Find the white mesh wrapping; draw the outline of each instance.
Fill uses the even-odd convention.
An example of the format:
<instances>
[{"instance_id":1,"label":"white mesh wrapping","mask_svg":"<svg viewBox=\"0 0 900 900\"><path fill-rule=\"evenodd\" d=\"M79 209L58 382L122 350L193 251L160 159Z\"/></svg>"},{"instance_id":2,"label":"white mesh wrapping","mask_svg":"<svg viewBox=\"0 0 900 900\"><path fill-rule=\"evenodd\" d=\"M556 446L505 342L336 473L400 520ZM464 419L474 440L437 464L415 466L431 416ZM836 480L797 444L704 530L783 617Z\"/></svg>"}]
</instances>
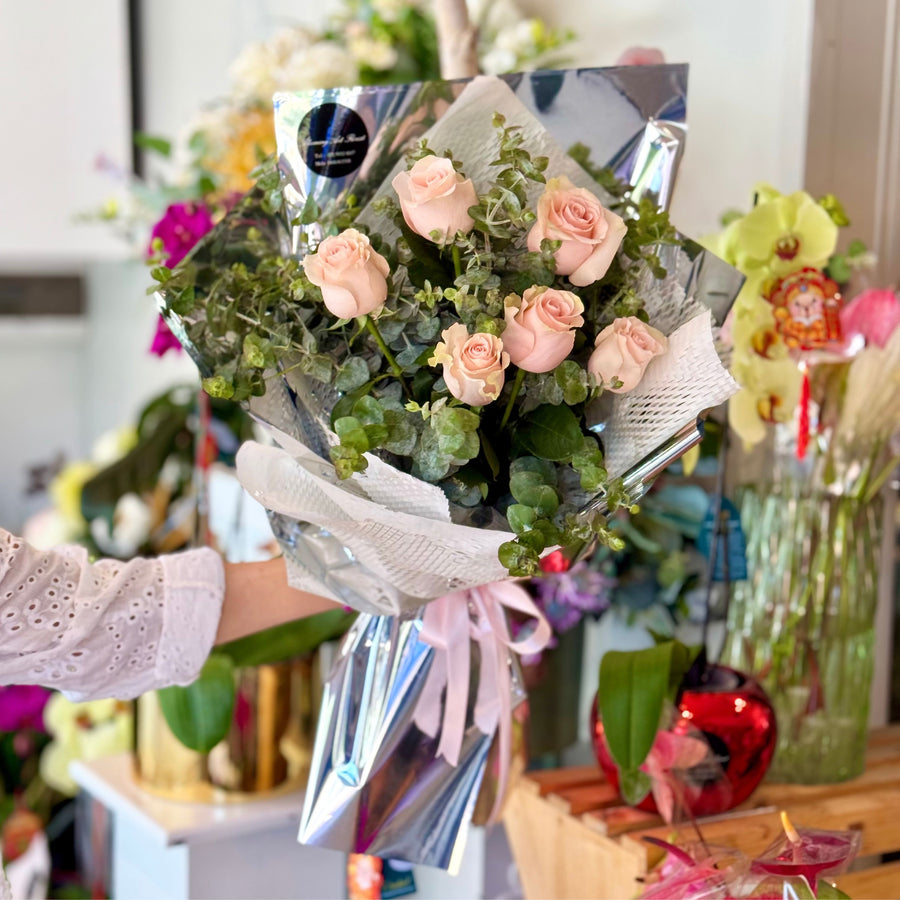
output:
<instances>
[{"instance_id":1,"label":"white mesh wrapping","mask_svg":"<svg viewBox=\"0 0 900 900\"><path fill-rule=\"evenodd\" d=\"M320 537L312 527L303 538L316 551L309 566L287 555L289 582L294 587L327 596L341 603L348 602L348 592L341 588L352 587L352 597L365 597L366 603L353 603L364 611L390 615L417 608L424 602L457 590L497 581L509 577L497 556L499 545L514 536L508 533L451 524L447 499L439 488L394 469L367 453L369 471L340 483L330 464L308 451L303 445L280 434L277 438L288 450L249 442L242 447L237 459L238 476L247 491L268 509L328 532ZM335 552L335 539L352 553Z\"/></svg>"},{"instance_id":2,"label":"white mesh wrapping","mask_svg":"<svg viewBox=\"0 0 900 900\"><path fill-rule=\"evenodd\" d=\"M711 313L706 310L679 327L669 337L669 348L666 354L651 361L640 384L632 391L616 396L612 413L604 431L606 465L611 475L618 477L704 411L725 402L737 389L737 385L721 364L712 337Z\"/></svg>"}]
</instances>

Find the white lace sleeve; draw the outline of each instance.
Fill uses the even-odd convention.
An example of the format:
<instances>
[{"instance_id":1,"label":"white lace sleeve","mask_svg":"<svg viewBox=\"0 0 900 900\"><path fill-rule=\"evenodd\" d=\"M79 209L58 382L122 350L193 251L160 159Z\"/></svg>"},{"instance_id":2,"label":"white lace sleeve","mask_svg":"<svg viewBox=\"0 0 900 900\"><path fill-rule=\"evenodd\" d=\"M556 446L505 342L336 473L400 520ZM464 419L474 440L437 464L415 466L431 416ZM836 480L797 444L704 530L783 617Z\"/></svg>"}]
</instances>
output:
<instances>
[{"instance_id":1,"label":"white lace sleeve","mask_svg":"<svg viewBox=\"0 0 900 900\"><path fill-rule=\"evenodd\" d=\"M186 684L195 679L211 648L219 621L224 593L224 567L218 554L207 548L151 559L137 559L126 562L105 559L91 565L83 547L66 547L44 553L0 528L0 684L39 684L65 691L78 700L102 697L131 698L148 690L173 684Z\"/></svg>"}]
</instances>

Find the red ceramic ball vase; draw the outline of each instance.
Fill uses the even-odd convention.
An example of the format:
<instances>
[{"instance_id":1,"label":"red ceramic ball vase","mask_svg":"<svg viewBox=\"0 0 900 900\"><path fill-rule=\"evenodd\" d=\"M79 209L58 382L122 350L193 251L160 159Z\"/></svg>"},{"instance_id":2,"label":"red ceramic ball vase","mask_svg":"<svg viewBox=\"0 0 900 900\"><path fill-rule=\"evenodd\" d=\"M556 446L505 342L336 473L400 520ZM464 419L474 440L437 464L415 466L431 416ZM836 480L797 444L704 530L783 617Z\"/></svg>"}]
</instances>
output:
<instances>
[{"instance_id":1,"label":"red ceramic ball vase","mask_svg":"<svg viewBox=\"0 0 900 900\"><path fill-rule=\"evenodd\" d=\"M686 805L694 816L716 815L737 806L750 796L765 775L774 754L777 734L775 712L765 692L755 680L734 669L716 664L708 664L699 676L682 690L671 731L705 738L710 748L710 757L699 765L675 774ZM592 733L595 755L607 778L614 787L618 789L618 770L609 753L595 700L591 713ZM637 807L648 812L658 812L651 792Z\"/></svg>"}]
</instances>

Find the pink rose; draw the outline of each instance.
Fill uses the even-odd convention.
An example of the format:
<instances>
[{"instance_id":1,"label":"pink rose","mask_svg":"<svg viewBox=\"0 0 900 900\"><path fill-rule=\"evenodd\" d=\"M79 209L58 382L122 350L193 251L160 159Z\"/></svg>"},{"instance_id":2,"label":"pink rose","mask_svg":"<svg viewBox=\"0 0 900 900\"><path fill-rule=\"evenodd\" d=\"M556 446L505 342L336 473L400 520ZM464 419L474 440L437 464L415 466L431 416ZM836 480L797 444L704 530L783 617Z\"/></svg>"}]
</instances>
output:
<instances>
[{"instance_id":1,"label":"pink rose","mask_svg":"<svg viewBox=\"0 0 900 900\"><path fill-rule=\"evenodd\" d=\"M657 48L651 48L635 46L627 49L623 52L617 60L614 65L619 66L633 66L656 65L665 64L665 59L663 53Z\"/></svg>"},{"instance_id":2,"label":"pink rose","mask_svg":"<svg viewBox=\"0 0 900 900\"><path fill-rule=\"evenodd\" d=\"M321 288L324 304L335 317L349 319L368 314L382 308L387 296L387 277L390 269L387 260L372 249L369 238L355 229L350 228L337 235L326 238L319 245L315 254L308 255L303 261L305 271L310 281Z\"/></svg>"},{"instance_id":3,"label":"pink rose","mask_svg":"<svg viewBox=\"0 0 900 900\"><path fill-rule=\"evenodd\" d=\"M651 359L666 352L668 339L660 332L634 317L618 318L597 335L595 348L588 362L588 372L606 389L616 393L622 393L632 390L640 382ZM619 386L611 386L616 381L622 382Z\"/></svg>"},{"instance_id":4,"label":"pink rose","mask_svg":"<svg viewBox=\"0 0 900 900\"><path fill-rule=\"evenodd\" d=\"M572 284L583 287L592 284L605 274L627 230L624 221L617 215L604 208L596 197L585 189L575 187L566 176L548 180L545 191L538 202L537 220L530 231L527 240L528 250L536 252L540 250L541 241L547 239L563 241L555 255L557 275L569 275Z\"/></svg>"},{"instance_id":5,"label":"pink rose","mask_svg":"<svg viewBox=\"0 0 900 900\"><path fill-rule=\"evenodd\" d=\"M442 332L443 341L436 346L434 354L428 362L432 367L440 363L443 367L443 376L451 395L471 406L482 406L495 400L501 392L505 378L504 371L509 364L509 355L504 350L502 340L493 334L479 333L469 336L466 325L457 323Z\"/></svg>"},{"instance_id":6,"label":"pink rose","mask_svg":"<svg viewBox=\"0 0 900 900\"><path fill-rule=\"evenodd\" d=\"M859 295L842 309L840 315L841 328L846 339L855 334L862 335L868 344L884 348L895 329L900 325L900 297L891 290L883 289L869 289Z\"/></svg>"},{"instance_id":7,"label":"pink rose","mask_svg":"<svg viewBox=\"0 0 900 900\"><path fill-rule=\"evenodd\" d=\"M432 240L431 233L436 230L441 236L438 244L452 241L458 231L468 233L475 225L467 210L479 202L472 181L456 172L450 160L430 155L418 160L408 172L401 172L393 179L392 184L399 198L403 217L412 230L428 240Z\"/></svg>"},{"instance_id":8,"label":"pink rose","mask_svg":"<svg viewBox=\"0 0 900 900\"><path fill-rule=\"evenodd\" d=\"M584 325L582 315L584 308L581 299L573 293L534 285L525 291L521 300L515 295L510 295L505 302L505 314L506 326L502 336L503 348L508 352L511 363L528 372L539 373L550 371L560 364L572 351L575 338L574 329Z\"/></svg>"}]
</instances>

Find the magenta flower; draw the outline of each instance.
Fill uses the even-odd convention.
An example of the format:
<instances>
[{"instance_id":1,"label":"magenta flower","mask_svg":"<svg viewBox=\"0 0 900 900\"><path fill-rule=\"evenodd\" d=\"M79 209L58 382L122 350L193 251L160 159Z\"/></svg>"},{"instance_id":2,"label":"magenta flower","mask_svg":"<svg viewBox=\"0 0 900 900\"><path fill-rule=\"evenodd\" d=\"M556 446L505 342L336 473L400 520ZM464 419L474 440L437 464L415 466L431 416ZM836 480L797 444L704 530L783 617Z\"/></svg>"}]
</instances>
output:
<instances>
[{"instance_id":1,"label":"magenta flower","mask_svg":"<svg viewBox=\"0 0 900 900\"><path fill-rule=\"evenodd\" d=\"M184 258L200 239L212 229L213 221L209 210L205 205L193 202L171 204L153 228L151 235L151 243L158 238L161 242L166 256L164 264L170 268L175 267Z\"/></svg>"},{"instance_id":2,"label":"magenta flower","mask_svg":"<svg viewBox=\"0 0 900 900\"><path fill-rule=\"evenodd\" d=\"M14 732L24 729L32 729L44 732L43 709L53 692L37 686L8 686L0 688L0 732Z\"/></svg>"},{"instance_id":3,"label":"magenta flower","mask_svg":"<svg viewBox=\"0 0 900 900\"><path fill-rule=\"evenodd\" d=\"M856 334L863 335L868 345L873 344L883 348L900 322L900 298L893 291L885 289L869 289L860 294L842 309L840 316L841 326L846 339Z\"/></svg>"},{"instance_id":4,"label":"magenta flower","mask_svg":"<svg viewBox=\"0 0 900 900\"><path fill-rule=\"evenodd\" d=\"M170 350L180 351L181 347L180 343L170 329L161 315L158 318L156 331L150 347L149 352L161 357Z\"/></svg>"}]
</instances>

